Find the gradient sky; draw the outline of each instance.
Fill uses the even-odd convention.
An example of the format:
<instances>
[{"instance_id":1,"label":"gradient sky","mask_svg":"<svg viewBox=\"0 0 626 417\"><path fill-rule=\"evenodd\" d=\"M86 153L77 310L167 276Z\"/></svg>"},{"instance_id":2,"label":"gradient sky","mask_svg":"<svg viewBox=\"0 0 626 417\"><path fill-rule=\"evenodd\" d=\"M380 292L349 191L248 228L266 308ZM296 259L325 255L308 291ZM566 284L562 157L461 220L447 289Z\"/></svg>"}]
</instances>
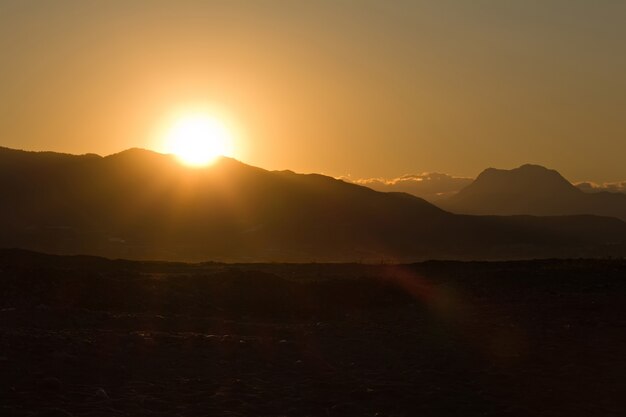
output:
<instances>
[{"instance_id":1,"label":"gradient sky","mask_svg":"<svg viewBox=\"0 0 626 417\"><path fill-rule=\"evenodd\" d=\"M235 157L262 168L366 177L435 171L472 177L488 166L511 168L531 161L557 169L570 180L612 181L626 179L626 1L541 0L325 1L131 1L0 0L0 145L20 149L109 154L131 147L158 149L156 134L176 111L199 106L209 107L236 128L237 138Z\"/></svg>"}]
</instances>

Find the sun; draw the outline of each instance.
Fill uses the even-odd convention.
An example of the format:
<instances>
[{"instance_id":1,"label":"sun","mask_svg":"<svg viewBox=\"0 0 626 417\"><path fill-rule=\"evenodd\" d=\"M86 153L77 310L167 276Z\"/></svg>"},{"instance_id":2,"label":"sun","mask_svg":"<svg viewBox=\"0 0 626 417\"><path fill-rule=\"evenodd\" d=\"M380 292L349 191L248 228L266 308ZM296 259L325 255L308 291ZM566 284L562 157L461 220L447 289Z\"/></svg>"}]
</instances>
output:
<instances>
[{"instance_id":1,"label":"sun","mask_svg":"<svg viewBox=\"0 0 626 417\"><path fill-rule=\"evenodd\" d=\"M173 154L184 164L195 167L200 167L208 165L215 161L219 156L229 156L232 151L233 138L231 132L220 120L209 115L201 114L195 114L179 117L165 133L165 146L167 152Z\"/></svg>"}]
</instances>

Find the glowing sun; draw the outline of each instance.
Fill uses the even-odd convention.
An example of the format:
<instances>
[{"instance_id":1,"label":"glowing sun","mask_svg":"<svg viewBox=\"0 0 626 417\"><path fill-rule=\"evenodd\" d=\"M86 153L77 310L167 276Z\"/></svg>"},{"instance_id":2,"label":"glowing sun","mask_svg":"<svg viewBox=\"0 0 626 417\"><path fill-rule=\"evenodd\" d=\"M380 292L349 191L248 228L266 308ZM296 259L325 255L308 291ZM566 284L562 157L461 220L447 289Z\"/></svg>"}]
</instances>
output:
<instances>
[{"instance_id":1,"label":"glowing sun","mask_svg":"<svg viewBox=\"0 0 626 417\"><path fill-rule=\"evenodd\" d=\"M182 117L175 121L166 133L165 138L165 144L167 152L173 154L182 162L187 165L194 166L203 166L213 163L218 157L231 154L233 141L232 134L223 123L219 120L207 115L191 115Z\"/></svg>"}]
</instances>

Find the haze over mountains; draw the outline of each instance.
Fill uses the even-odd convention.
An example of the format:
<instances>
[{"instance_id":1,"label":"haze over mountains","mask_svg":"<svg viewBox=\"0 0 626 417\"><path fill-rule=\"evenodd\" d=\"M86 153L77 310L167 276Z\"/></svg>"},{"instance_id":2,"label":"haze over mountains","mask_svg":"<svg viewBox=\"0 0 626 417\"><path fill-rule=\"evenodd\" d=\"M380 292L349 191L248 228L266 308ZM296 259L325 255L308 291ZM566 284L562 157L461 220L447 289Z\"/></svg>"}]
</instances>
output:
<instances>
[{"instance_id":1,"label":"haze over mountains","mask_svg":"<svg viewBox=\"0 0 626 417\"><path fill-rule=\"evenodd\" d=\"M626 255L626 223L614 218L587 216L545 217L516 216L510 217L454 215L419 198L403 193L385 193L317 174L304 175L286 171L267 171L225 157L207 168L194 169L181 166L172 156L136 149L109 156L25 152L2 148L0 154L0 247L15 247L65 254L77 253L138 259L252 261L411 261L436 258L472 259L515 259L519 258Z\"/></svg>"}]
</instances>

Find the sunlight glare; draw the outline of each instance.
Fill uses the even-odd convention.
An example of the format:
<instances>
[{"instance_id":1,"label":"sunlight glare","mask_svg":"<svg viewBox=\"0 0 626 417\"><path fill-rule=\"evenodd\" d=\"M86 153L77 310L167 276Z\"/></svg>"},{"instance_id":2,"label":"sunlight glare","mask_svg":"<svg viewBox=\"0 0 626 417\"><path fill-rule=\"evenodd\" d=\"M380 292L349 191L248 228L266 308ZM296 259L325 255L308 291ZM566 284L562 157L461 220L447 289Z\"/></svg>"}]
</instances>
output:
<instances>
[{"instance_id":1,"label":"sunlight glare","mask_svg":"<svg viewBox=\"0 0 626 417\"><path fill-rule=\"evenodd\" d=\"M182 162L187 165L199 167L210 164L216 160L219 156L229 156L232 150L232 134L221 121L208 115L199 114L182 117L174 122L166 135L166 148L168 153L172 153Z\"/></svg>"}]
</instances>

